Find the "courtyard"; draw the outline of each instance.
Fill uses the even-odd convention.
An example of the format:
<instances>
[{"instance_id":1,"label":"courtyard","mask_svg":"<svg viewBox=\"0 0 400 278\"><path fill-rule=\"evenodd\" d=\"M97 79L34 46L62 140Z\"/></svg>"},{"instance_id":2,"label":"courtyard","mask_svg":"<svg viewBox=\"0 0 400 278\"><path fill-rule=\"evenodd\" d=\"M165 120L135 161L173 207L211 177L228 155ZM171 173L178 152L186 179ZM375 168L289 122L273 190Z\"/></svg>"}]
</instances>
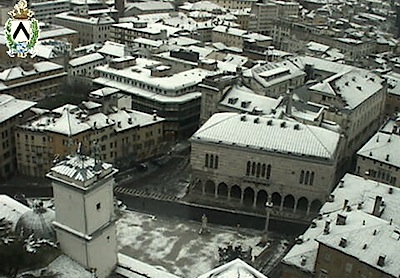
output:
<instances>
[{"instance_id":1,"label":"courtyard","mask_svg":"<svg viewBox=\"0 0 400 278\"><path fill-rule=\"evenodd\" d=\"M218 247L227 247L230 243L234 247L240 245L244 251L251 248L253 257L259 256L266 247L257 246L261 239L261 231L241 228L240 229L218 225L208 225L210 232L206 234L198 234L201 227L201 222L184 220L171 217L165 218L148 214L128 211L124 211L117 223L117 228L118 248L120 252L147 263L165 269L170 272L181 277L188 278L194 278L210 270L218 265L219 256ZM275 240L277 244L271 244L271 246L285 246L287 241L271 232L270 237ZM286 248L278 248L274 254L278 259L280 253L284 252Z\"/></svg>"}]
</instances>

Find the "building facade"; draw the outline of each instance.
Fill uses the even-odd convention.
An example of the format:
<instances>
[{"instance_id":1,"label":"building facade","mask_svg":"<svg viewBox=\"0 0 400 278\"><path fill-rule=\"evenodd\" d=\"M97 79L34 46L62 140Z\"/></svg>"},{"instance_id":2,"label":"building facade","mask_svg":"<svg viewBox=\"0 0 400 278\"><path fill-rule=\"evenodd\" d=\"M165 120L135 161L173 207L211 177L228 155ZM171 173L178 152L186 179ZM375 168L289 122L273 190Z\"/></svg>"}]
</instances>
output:
<instances>
[{"instance_id":1,"label":"building facade","mask_svg":"<svg viewBox=\"0 0 400 278\"><path fill-rule=\"evenodd\" d=\"M282 260L282 278L315 277L397 277L399 269L396 263L399 259L397 250L399 246L398 225L400 219L396 209L399 201L399 188L347 173L340 181L337 186L321 209L318 217L311 221L309 228L303 234L296 238L296 243Z\"/></svg>"},{"instance_id":2,"label":"building facade","mask_svg":"<svg viewBox=\"0 0 400 278\"><path fill-rule=\"evenodd\" d=\"M9 177L15 173L17 169L17 158L15 149L16 145L14 135L14 131L15 127L23 122L29 115L29 109L35 105L36 103L29 101L22 100L16 99L9 95L4 94L0 94L0 134L1 138L0 151L0 178L5 179Z\"/></svg>"},{"instance_id":3,"label":"building facade","mask_svg":"<svg viewBox=\"0 0 400 278\"><path fill-rule=\"evenodd\" d=\"M400 129L396 124L393 133L389 134L381 132L376 133L357 153L356 174L367 178L381 182L399 187L400 185L400 161L397 155L397 151L400 147Z\"/></svg>"},{"instance_id":4,"label":"building facade","mask_svg":"<svg viewBox=\"0 0 400 278\"><path fill-rule=\"evenodd\" d=\"M254 41L256 45L267 47L271 45L272 41L272 38L258 33L250 33L246 30L221 25L216 27L212 31L211 38L212 36L212 42L221 42L228 46L234 47L242 49L244 44L244 41L249 40Z\"/></svg>"},{"instance_id":5,"label":"building facade","mask_svg":"<svg viewBox=\"0 0 400 278\"><path fill-rule=\"evenodd\" d=\"M73 59L68 62L68 75L71 76L82 76L92 78L96 77L95 76L95 68L99 66L104 65L105 61L105 57L102 55L98 53L92 53L85 55L85 56Z\"/></svg>"},{"instance_id":6,"label":"building facade","mask_svg":"<svg viewBox=\"0 0 400 278\"><path fill-rule=\"evenodd\" d=\"M45 0L35 0L30 2L30 6L31 8L35 13L35 18L40 22L44 22L51 23L54 18L54 16L60 13L66 12L70 10L70 1L66 0L49 1Z\"/></svg>"},{"instance_id":7,"label":"building facade","mask_svg":"<svg viewBox=\"0 0 400 278\"><path fill-rule=\"evenodd\" d=\"M115 23L114 19L107 15L101 15L97 17L89 16L87 8L83 7L81 11L77 12L67 12L61 13L55 16L54 21L55 23L66 27L78 31L78 41L79 45L85 45L95 43L102 43L108 40L110 35L110 31L111 25Z\"/></svg>"},{"instance_id":8,"label":"building facade","mask_svg":"<svg viewBox=\"0 0 400 278\"><path fill-rule=\"evenodd\" d=\"M125 166L122 162L128 158L128 164L143 160L159 154L159 149L163 141L164 122L163 118L127 109L116 110L106 115L101 112L101 104L89 102L84 104L90 108L82 109L73 105L67 105L41 114L18 126L15 134L18 170L23 175L42 177L52 166L55 162L74 152L79 144L89 152L93 153L92 142L97 142L102 160Z\"/></svg>"},{"instance_id":9,"label":"building facade","mask_svg":"<svg viewBox=\"0 0 400 278\"><path fill-rule=\"evenodd\" d=\"M304 221L317 212L329 194L334 184L335 179L337 158L340 146L339 134L314 126L309 126L293 121L233 113L219 113L214 115L191 137L192 149L191 155L192 175L192 185L189 195L194 201L264 214L267 197L271 197L274 207L272 213L273 217ZM325 135L331 138L327 141ZM268 138L262 134L269 134ZM293 139L299 143L293 143Z\"/></svg>"},{"instance_id":10,"label":"building facade","mask_svg":"<svg viewBox=\"0 0 400 278\"><path fill-rule=\"evenodd\" d=\"M114 59L109 65L102 66L97 68L99 77L94 79L94 83L100 86L108 86L119 90L132 98L132 109L152 114L155 110L157 114L165 119L164 131L170 138L182 137L190 135L195 131L198 125L200 110L200 102L201 94L197 89L197 85L207 76L213 74L213 72L201 69L193 69L173 74L170 74L169 67L164 65L158 61L141 58L132 58Z\"/></svg>"},{"instance_id":11,"label":"building facade","mask_svg":"<svg viewBox=\"0 0 400 278\"><path fill-rule=\"evenodd\" d=\"M50 62L40 62L32 64L27 63L0 71L0 93L5 93L24 100L39 100L49 95L59 93L59 87L63 82L66 75L63 66Z\"/></svg>"}]
</instances>

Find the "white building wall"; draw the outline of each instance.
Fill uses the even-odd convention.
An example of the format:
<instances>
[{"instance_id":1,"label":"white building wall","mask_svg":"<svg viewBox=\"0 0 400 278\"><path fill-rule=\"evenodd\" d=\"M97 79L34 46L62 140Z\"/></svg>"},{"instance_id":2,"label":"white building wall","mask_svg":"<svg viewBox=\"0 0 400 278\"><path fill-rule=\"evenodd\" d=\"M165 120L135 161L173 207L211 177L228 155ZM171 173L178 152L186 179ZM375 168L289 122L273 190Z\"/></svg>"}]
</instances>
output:
<instances>
[{"instance_id":1,"label":"white building wall","mask_svg":"<svg viewBox=\"0 0 400 278\"><path fill-rule=\"evenodd\" d=\"M85 241L84 240L69 233L59 228L56 228L56 231L57 239L60 245L61 250L66 254L79 263L84 266L88 265L87 264L87 254L86 250Z\"/></svg>"},{"instance_id":2,"label":"white building wall","mask_svg":"<svg viewBox=\"0 0 400 278\"><path fill-rule=\"evenodd\" d=\"M87 229L86 233L90 235L98 229L107 223L112 219L114 207L113 204L113 179L109 179L105 184L90 192L85 196L85 209L87 216Z\"/></svg>"},{"instance_id":3,"label":"white building wall","mask_svg":"<svg viewBox=\"0 0 400 278\"><path fill-rule=\"evenodd\" d=\"M65 225L73 229L85 233L85 225L84 208L83 195L76 191L71 188L67 188L53 181L53 192L55 207L56 217L56 221ZM78 216L76 212L80 212Z\"/></svg>"},{"instance_id":4,"label":"white building wall","mask_svg":"<svg viewBox=\"0 0 400 278\"><path fill-rule=\"evenodd\" d=\"M103 230L101 234L97 237L90 241L88 245L88 257L89 267L96 269L96 273L97 277L101 278L105 278L109 276L109 275L117 264L117 245L115 228L115 224L113 222L107 229Z\"/></svg>"}]
</instances>

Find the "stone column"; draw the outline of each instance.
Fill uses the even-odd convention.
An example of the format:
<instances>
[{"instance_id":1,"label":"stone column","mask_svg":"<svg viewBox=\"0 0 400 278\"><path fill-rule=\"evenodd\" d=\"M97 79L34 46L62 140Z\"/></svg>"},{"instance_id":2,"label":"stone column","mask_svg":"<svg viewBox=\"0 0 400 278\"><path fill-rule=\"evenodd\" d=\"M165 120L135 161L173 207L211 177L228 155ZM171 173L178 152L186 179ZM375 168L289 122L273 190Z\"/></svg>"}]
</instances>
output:
<instances>
[{"instance_id":1,"label":"stone column","mask_svg":"<svg viewBox=\"0 0 400 278\"><path fill-rule=\"evenodd\" d=\"M203 182L201 183L202 189L202 194L204 197L205 193L205 183Z\"/></svg>"},{"instance_id":2,"label":"stone column","mask_svg":"<svg viewBox=\"0 0 400 278\"><path fill-rule=\"evenodd\" d=\"M254 192L253 207L254 208L256 208L257 197L257 193L255 190Z\"/></svg>"},{"instance_id":3,"label":"stone column","mask_svg":"<svg viewBox=\"0 0 400 278\"><path fill-rule=\"evenodd\" d=\"M268 241L268 234L269 228L270 214L273 207L273 204L271 200L271 197L269 196L267 201L265 205L266 207L266 219L264 231L261 241L264 243L267 243Z\"/></svg>"},{"instance_id":4,"label":"stone column","mask_svg":"<svg viewBox=\"0 0 400 278\"><path fill-rule=\"evenodd\" d=\"M218 185L216 184L215 183L214 194L215 199L219 198L218 197Z\"/></svg>"},{"instance_id":5,"label":"stone column","mask_svg":"<svg viewBox=\"0 0 400 278\"><path fill-rule=\"evenodd\" d=\"M243 188L240 188L241 190L240 205L243 205L244 194L244 190L241 189Z\"/></svg>"},{"instance_id":6,"label":"stone column","mask_svg":"<svg viewBox=\"0 0 400 278\"><path fill-rule=\"evenodd\" d=\"M227 197L228 201L231 201L231 188L229 185L228 189L228 193L227 191L228 195Z\"/></svg>"},{"instance_id":7,"label":"stone column","mask_svg":"<svg viewBox=\"0 0 400 278\"><path fill-rule=\"evenodd\" d=\"M307 208L306 215L308 216L310 212L311 204L311 202L309 202Z\"/></svg>"},{"instance_id":8,"label":"stone column","mask_svg":"<svg viewBox=\"0 0 400 278\"><path fill-rule=\"evenodd\" d=\"M284 198L281 197L281 201L280 205L279 210L280 211L282 212L283 210Z\"/></svg>"},{"instance_id":9,"label":"stone column","mask_svg":"<svg viewBox=\"0 0 400 278\"><path fill-rule=\"evenodd\" d=\"M295 199L293 213L295 214L297 210L297 207L298 199Z\"/></svg>"}]
</instances>

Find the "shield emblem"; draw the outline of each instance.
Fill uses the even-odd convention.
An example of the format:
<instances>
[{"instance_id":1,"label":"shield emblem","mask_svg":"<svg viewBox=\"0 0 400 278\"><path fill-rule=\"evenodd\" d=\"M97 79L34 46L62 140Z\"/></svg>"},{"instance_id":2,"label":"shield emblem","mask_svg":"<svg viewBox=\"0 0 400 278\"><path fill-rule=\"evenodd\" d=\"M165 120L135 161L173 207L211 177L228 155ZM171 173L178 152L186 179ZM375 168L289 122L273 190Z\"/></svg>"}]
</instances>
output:
<instances>
[{"instance_id":1,"label":"shield emblem","mask_svg":"<svg viewBox=\"0 0 400 278\"><path fill-rule=\"evenodd\" d=\"M19 42L27 42L30 40L31 34L31 21L29 20L11 20L11 33L14 41L18 43Z\"/></svg>"},{"instance_id":2,"label":"shield emblem","mask_svg":"<svg viewBox=\"0 0 400 278\"><path fill-rule=\"evenodd\" d=\"M15 54L19 57L25 58L29 52L32 58L35 55L34 48L39 36L39 32L40 32L37 20L32 17L34 13L27 8L27 4L26 0L19 0L19 2L14 6L14 10L9 12L10 17L6 22L5 27L6 43L9 50L7 53L10 57L14 57Z\"/></svg>"}]
</instances>

